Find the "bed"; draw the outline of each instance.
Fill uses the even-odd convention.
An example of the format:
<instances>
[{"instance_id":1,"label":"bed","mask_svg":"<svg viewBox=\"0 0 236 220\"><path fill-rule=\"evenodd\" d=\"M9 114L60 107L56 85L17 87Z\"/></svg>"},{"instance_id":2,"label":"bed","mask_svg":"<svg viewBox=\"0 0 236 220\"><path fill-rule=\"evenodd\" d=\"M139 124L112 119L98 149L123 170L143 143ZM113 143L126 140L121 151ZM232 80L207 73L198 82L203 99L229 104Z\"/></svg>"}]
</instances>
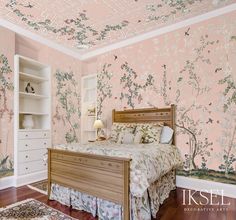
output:
<instances>
[{"instance_id":1,"label":"bed","mask_svg":"<svg viewBox=\"0 0 236 220\"><path fill-rule=\"evenodd\" d=\"M88 211L94 215L98 215L100 219L111 219L136 220L138 219L147 220L156 215L160 205L169 196L169 192L175 188L175 169L180 166L182 162L178 149L173 145L157 144L123 145L113 143L110 141L101 141L83 145L78 144L62 145L56 147L56 149L48 149L48 197L55 200L78 209ZM112 110L112 119L113 123L152 123L161 122L175 130L175 106L171 104L171 107L165 108L138 109L121 111ZM175 140L174 135L172 142L174 144Z\"/></svg>"}]
</instances>

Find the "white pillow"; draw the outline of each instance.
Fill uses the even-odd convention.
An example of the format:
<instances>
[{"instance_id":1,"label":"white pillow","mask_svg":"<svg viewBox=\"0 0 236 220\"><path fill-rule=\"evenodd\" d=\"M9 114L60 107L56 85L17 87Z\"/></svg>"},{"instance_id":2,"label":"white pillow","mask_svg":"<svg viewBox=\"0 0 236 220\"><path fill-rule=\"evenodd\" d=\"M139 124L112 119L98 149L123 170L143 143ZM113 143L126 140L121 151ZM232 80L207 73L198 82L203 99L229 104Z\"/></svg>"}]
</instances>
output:
<instances>
[{"instance_id":1,"label":"white pillow","mask_svg":"<svg viewBox=\"0 0 236 220\"><path fill-rule=\"evenodd\" d=\"M134 141L134 134L130 133L126 133L126 131L123 136L123 138L121 142L121 143L126 144L132 144Z\"/></svg>"},{"instance_id":2,"label":"white pillow","mask_svg":"<svg viewBox=\"0 0 236 220\"><path fill-rule=\"evenodd\" d=\"M141 143L142 139L142 134L143 133L139 132L135 134L128 132L123 132L121 133L120 134L118 139L118 143L125 144L137 144Z\"/></svg>"},{"instance_id":3,"label":"white pillow","mask_svg":"<svg viewBox=\"0 0 236 220\"><path fill-rule=\"evenodd\" d=\"M141 132L137 132L134 136L133 143L136 144L140 144L142 141L143 133Z\"/></svg>"},{"instance_id":4,"label":"white pillow","mask_svg":"<svg viewBox=\"0 0 236 220\"><path fill-rule=\"evenodd\" d=\"M171 144L172 142L173 133L174 133L173 129L167 126L163 126L161 134L160 143L165 144Z\"/></svg>"}]
</instances>

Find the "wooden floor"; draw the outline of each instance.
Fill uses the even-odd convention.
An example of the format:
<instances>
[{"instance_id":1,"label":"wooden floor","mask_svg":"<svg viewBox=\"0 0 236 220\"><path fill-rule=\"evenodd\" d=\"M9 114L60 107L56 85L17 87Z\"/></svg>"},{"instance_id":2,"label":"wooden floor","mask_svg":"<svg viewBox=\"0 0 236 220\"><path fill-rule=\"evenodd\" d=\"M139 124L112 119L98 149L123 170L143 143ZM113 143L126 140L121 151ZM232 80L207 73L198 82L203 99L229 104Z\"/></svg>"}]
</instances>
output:
<instances>
[{"instance_id":1,"label":"wooden floor","mask_svg":"<svg viewBox=\"0 0 236 220\"><path fill-rule=\"evenodd\" d=\"M161 207L157 215L156 219L159 220L236 220L236 199L224 198L224 203L227 203L231 202L229 206L205 206L201 205L183 206L183 189L179 188L176 190L171 192L170 196L164 203ZM46 196L40 193L30 189L26 186L22 187L16 188L13 187L0 191L0 207L6 206L16 202L30 198L33 198L45 203L52 207L61 211L71 216L80 220L94 220L98 218L93 218L90 214L83 212L74 210L70 208L60 204L54 201L48 201ZM203 198L195 194L194 197L196 202L199 202ZM194 208L196 209L201 208L201 210L186 210L189 208ZM213 208L213 211L207 210ZM219 198L215 198L219 201ZM228 209L222 209L224 207Z\"/></svg>"}]
</instances>

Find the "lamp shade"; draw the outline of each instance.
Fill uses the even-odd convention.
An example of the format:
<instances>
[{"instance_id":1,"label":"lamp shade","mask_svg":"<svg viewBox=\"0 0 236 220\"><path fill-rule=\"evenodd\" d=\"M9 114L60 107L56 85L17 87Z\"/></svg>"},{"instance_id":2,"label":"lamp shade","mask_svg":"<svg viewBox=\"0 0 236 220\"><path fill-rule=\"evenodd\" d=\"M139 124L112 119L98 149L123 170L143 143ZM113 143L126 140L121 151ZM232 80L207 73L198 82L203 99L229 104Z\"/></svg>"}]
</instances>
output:
<instances>
[{"instance_id":1,"label":"lamp shade","mask_svg":"<svg viewBox=\"0 0 236 220\"><path fill-rule=\"evenodd\" d=\"M103 128L104 126L102 121L100 120L95 120L94 125L93 125L95 129Z\"/></svg>"}]
</instances>

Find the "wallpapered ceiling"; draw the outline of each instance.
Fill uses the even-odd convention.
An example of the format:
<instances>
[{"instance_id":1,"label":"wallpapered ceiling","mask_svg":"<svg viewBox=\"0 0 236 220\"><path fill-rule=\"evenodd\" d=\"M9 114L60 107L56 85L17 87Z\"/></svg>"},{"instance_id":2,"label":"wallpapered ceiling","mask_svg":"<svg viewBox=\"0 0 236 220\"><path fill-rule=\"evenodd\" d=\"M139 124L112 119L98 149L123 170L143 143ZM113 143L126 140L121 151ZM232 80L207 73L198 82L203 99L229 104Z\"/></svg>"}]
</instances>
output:
<instances>
[{"instance_id":1,"label":"wallpapered ceiling","mask_svg":"<svg viewBox=\"0 0 236 220\"><path fill-rule=\"evenodd\" d=\"M177 145L180 149L185 160L184 169L179 171L179 175L189 176L222 182L236 184L236 68L236 12L183 29L134 45L102 55L97 59L98 67L98 101L99 105L98 113L103 120L107 120L109 128L111 121L111 109L154 107L168 106L172 103L177 105Z\"/></svg>"},{"instance_id":2,"label":"wallpapered ceiling","mask_svg":"<svg viewBox=\"0 0 236 220\"><path fill-rule=\"evenodd\" d=\"M236 1L234 0L144 0L105 0L101 1L93 0L65 0L61 1L51 0L0 0L0 13L3 18L34 32L66 46L76 49L81 48L81 45L87 45L89 50L122 40L157 28L166 25L224 6Z\"/></svg>"}]
</instances>

